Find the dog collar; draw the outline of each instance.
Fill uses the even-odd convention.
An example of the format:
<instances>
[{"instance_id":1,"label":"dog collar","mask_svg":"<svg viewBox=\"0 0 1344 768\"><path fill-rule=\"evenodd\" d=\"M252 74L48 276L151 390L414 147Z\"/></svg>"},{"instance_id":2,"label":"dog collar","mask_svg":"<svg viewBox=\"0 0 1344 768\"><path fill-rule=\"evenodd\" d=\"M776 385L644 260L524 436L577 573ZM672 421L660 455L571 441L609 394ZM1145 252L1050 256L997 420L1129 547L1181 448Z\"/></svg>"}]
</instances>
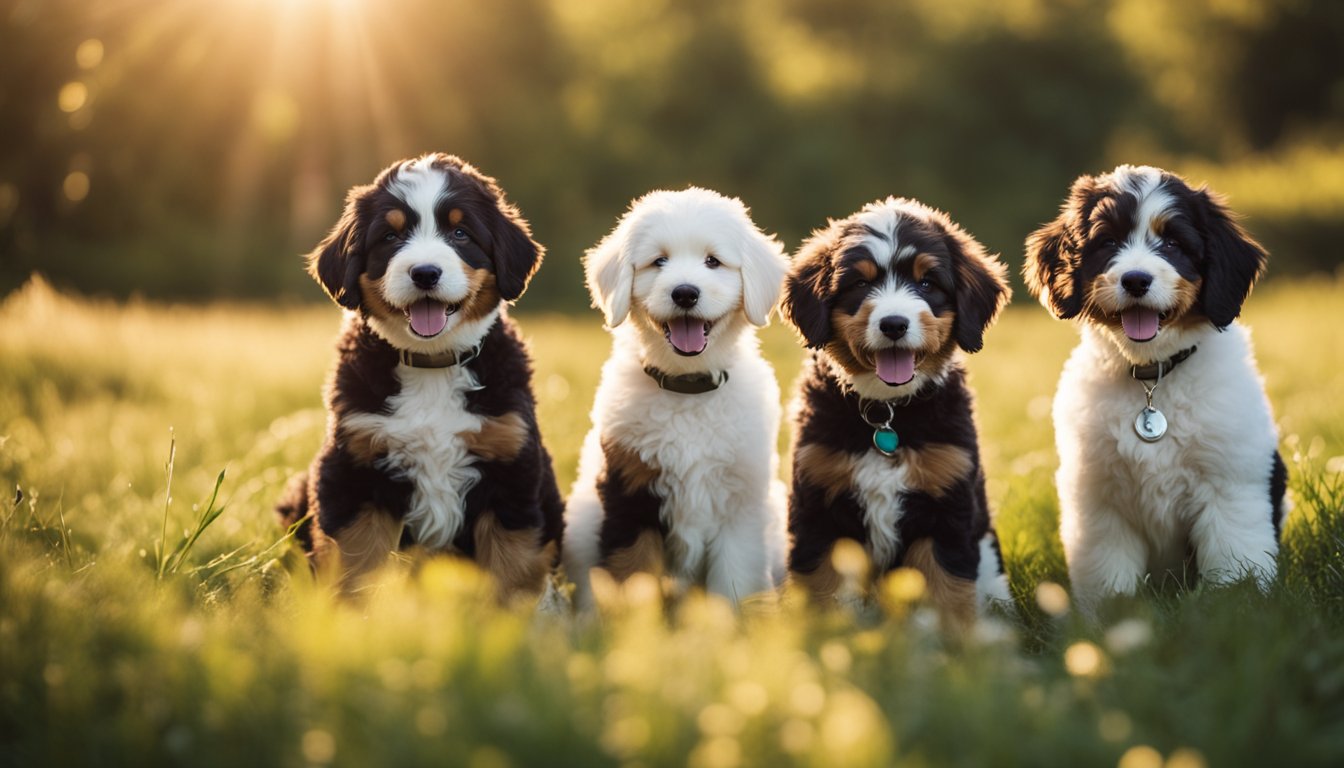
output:
<instances>
[{"instance_id":1,"label":"dog collar","mask_svg":"<svg viewBox=\"0 0 1344 768\"><path fill-rule=\"evenodd\" d=\"M643 371L657 383L660 388L681 394L703 394L717 389L728 381L729 376L727 371L709 372L703 372L675 375L668 374L652 366L644 366Z\"/></svg>"},{"instance_id":2,"label":"dog collar","mask_svg":"<svg viewBox=\"0 0 1344 768\"><path fill-rule=\"evenodd\" d=\"M1131 377L1138 380L1155 380L1167 375L1179 364L1187 359L1197 351L1197 346L1193 346L1177 353L1165 361L1160 361L1141 366L1137 365L1131 366Z\"/></svg>"},{"instance_id":3,"label":"dog collar","mask_svg":"<svg viewBox=\"0 0 1344 768\"><path fill-rule=\"evenodd\" d=\"M409 367L424 369L442 369L457 365L464 365L477 357L480 351L479 347L474 347L462 353L452 351L434 354L420 353L402 349L398 350L400 363Z\"/></svg>"}]
</instances>

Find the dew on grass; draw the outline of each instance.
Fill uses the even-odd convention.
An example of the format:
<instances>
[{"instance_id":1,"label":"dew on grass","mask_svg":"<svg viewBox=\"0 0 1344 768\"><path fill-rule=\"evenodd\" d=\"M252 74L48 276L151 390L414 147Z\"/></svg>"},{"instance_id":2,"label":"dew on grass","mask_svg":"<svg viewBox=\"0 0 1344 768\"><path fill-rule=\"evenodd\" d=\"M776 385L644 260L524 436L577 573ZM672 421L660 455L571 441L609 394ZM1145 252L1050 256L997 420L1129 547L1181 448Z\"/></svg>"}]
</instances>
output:
<instances>
[{"instance_id":1,"label":"dew on grass","mask_svg":"<svg viewBox=\"0 0 1344 768\"><path fill-rule=\"evenodd\" d=\"M1057 618L1061 617L1068 613L1070 606L1070 601L1067 591L1059 584L1048 581L1043 581L1036 588L1035 595L1038 606L1046 613Z\"/></svg>"},{"instance_id":2,"label":"dew on grass","mask_svg":"<svg viewBox=\"0 0 1344 768\"><path fill-rule=\"evenodd\" d=\"M823 667L836 674L844 674L848 672L852 663L852 655L847 647L841 642L833 640L827 642L821 647L819 655Z\"/></svg>"},{"instance_id":3,"label":"dew on grass","mask_svg":"<svg viewBox=\"0 0 1344 768\"><path fill-rule=\"evenodd\" d=\"M701 710L696 719L697 724L701 732L707 736L735 736L741 732L747 720L737 709L722 703L712 703Z\"/></svg>"},{"instance_id":4,"label":"dew on grass","mask_svg":"<svg viewBox=\"0 0 1344 768\"><path fill-rule=\"evenodd\" d=\"M818 684L814 682L804 682L793 689L789 696L789 704L794 713L803 717L814 717L823 710L826 700L825 690Z\"/></svg>"},{"instance_id":5,"label":"dew on grass","mask_svg":"<svg viewBox=\"0 0 1344 768\"><path fill-rule=\"evenodd\" d=\"M1197 750L1185 747L1175 749L1167 759L1164 768L1207 768L1208 764L1202 753Z\"/></svg>"},{"instance_id":6,"label":"dew on grass","mask_svg":"<svg viewBox=\"0 0 1344 768\"><path fill-rule=\"evenodd\" d=\"M1069 646L1064 655L1064 662L1066 670L1075 677L1096 677L1101 675L1105 672L1106 660L1103 652L1099 647L1089 641L1080 641Z\"/></svg>"},{"instance_id":7,"label":"dew on grass","mask_svg":"<svg viewBox=\"0 0 1344 768\"><path fill-rule=\"evenodd\" d=\"M1159 751L1148 745L1135 745L1124 752L1117 764L1117 768L1163 768L1163 758Z\"/></svg>"}]
</instances>

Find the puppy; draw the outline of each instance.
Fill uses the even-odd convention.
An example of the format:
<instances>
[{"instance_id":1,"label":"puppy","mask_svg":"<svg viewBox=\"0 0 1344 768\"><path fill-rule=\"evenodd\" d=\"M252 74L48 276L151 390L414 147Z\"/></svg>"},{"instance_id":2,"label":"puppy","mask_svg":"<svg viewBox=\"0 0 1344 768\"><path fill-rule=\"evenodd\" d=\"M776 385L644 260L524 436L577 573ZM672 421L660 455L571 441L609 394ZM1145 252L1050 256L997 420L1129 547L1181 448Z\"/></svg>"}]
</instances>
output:
<instances>
[{"instance_id":1,"label":"puppy","mask_svg":"<svg viewBox=\"0 0 1344 768\"><path fill-rule=\"evenodd\" d=\"M393 550L413 546L470 557L496 578L501 595L540 589L562 533L563 510L550 459L538 433L528 354L503 306L521 295L544 255L518 211L508 203L495 181L453 155L434 154L392 164L371 185L352 188L340 221L308 257L309 272L345 312L336 361L325 390L329 421L325 441L307 474L296 479L277 510L286 527L303 520L297 532L315 565L350 591Z\"/></svg>"},{"instance_id":2,"label":"puppy","mask_svg":"<svg viewBox=\"0 0 1344 768\"><path fill-rule=\"evenodd\" d=\"M567 575L578 585L574 601L581 608L592 607L589 570L601 566L619 581L638 571L669 576L682 586L697 584L734 601L772 588L784 570L783 486L776 480L779 395L773 370L760 354L753 326L764 326L778 298L786 266L781 245L755 227L741 201L695 187L680 191L655 191L635 201L613 231L585 255L587 284L613 335L613 351L603 370L568 512L564 549Z\"/></svg>"},{"instance_id":3,"label":"puppy","mask_svg":"<svg viewBox=\"0 0 1344 768\"><path fill-rule=\"evenodd\" d=\"M1220 197L1159 168L1122 165L1109 174L1078 177L1058 216L1027 239L1024 278L1029 289L1057 318L1078 320L1082 338L1064 368L1052 407L1060 465L1057 476L1062 538L1075 597L1087 609L1107 594L1132 594L1146 576L1182 572L1191 553L1199 575L1217 584L1252 574L1263 588L1275 575L1279 531L1285 508L1286 470L1277 450L1278 436L1246 329L1234 321L1267 260L1266 251L1235 222Z\"/></svg>"},{"instance_id":4,"label":"puppy","mask_svg":"<svg viewBox=\"0 0 1344 768\"><path fill-rule=\"evenodd\" d=\"M813 234L793 259L781 312L814 351L806 362L796 400L789 526L792 542L788 568L816 599L833 598L842 581L830 558L838 539L851 539L863 545L877 576L903 565L923 572L928 592L947 626L964 627L974 619L977 603L1008 598L985 492L971 393L966 384L960 353L980 350L984 333L1009 299L1004 266L945 214L911 199L886 198Z\"/></svg>"}]
</instances>

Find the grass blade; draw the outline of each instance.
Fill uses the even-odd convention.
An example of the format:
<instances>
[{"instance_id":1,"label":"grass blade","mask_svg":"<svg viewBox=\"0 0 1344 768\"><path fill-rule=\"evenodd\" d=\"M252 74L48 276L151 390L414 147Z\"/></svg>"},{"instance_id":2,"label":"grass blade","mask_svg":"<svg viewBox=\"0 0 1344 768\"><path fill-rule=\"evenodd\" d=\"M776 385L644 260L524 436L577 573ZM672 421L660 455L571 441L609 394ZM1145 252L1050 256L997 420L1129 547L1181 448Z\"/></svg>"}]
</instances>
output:
<instances>
[{"instance_id":1,"label":"grass blade","mask_svg":"<svg viewBox=\"0 0 1344 768\"><path fill-rule=\"evenodd\" d=\"M170 447L168 459L166 465L166 475L167 479L161 535L156 550L157 578L162 580L167 563L166 550L166 537L168 526L168 519L171 500L171 488L174 471L175 453L175 435L170 428Z\"/></svg>"}]
</instances>

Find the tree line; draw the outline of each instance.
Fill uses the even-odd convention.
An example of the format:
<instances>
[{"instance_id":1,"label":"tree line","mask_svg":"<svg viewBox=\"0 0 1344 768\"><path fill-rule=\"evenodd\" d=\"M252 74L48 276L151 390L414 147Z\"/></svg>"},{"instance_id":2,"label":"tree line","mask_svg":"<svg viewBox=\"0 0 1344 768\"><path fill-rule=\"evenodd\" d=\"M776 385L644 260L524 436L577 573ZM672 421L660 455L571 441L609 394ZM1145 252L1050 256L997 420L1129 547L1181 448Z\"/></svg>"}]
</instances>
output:
<instances>
[{"instance_id":1,"label":"tree line","mask_svg":"<svg viewBox=\"0 0 1344 768\"><path fill-rule=\"evenodd\" d=\"M1169 3L1162 0L959 0L671 0L635 4L620 0L372 1L0 0L0 294L39 270L59 285L94 294L180 299L318 297L298 259L337 217L346 187L365 182L391 160L435 149L458 153L501 181L550 252L525 306L566 310L587 305L577 262L635 196L652 188L701 184L745 199L759 223L794 248L810 230L887 194L913 196L946 210L1010 263L1019 262L1023 236L1052 214L1074 176L1130 161L1164 165L1222 189L1272 251L1274 274L1335 269L1344 223L1344 175L1321 170L1344 167L1344 59L1332 50L1344 36L1344 4L1323 0Z\"/></svg>"}]
</instances>

